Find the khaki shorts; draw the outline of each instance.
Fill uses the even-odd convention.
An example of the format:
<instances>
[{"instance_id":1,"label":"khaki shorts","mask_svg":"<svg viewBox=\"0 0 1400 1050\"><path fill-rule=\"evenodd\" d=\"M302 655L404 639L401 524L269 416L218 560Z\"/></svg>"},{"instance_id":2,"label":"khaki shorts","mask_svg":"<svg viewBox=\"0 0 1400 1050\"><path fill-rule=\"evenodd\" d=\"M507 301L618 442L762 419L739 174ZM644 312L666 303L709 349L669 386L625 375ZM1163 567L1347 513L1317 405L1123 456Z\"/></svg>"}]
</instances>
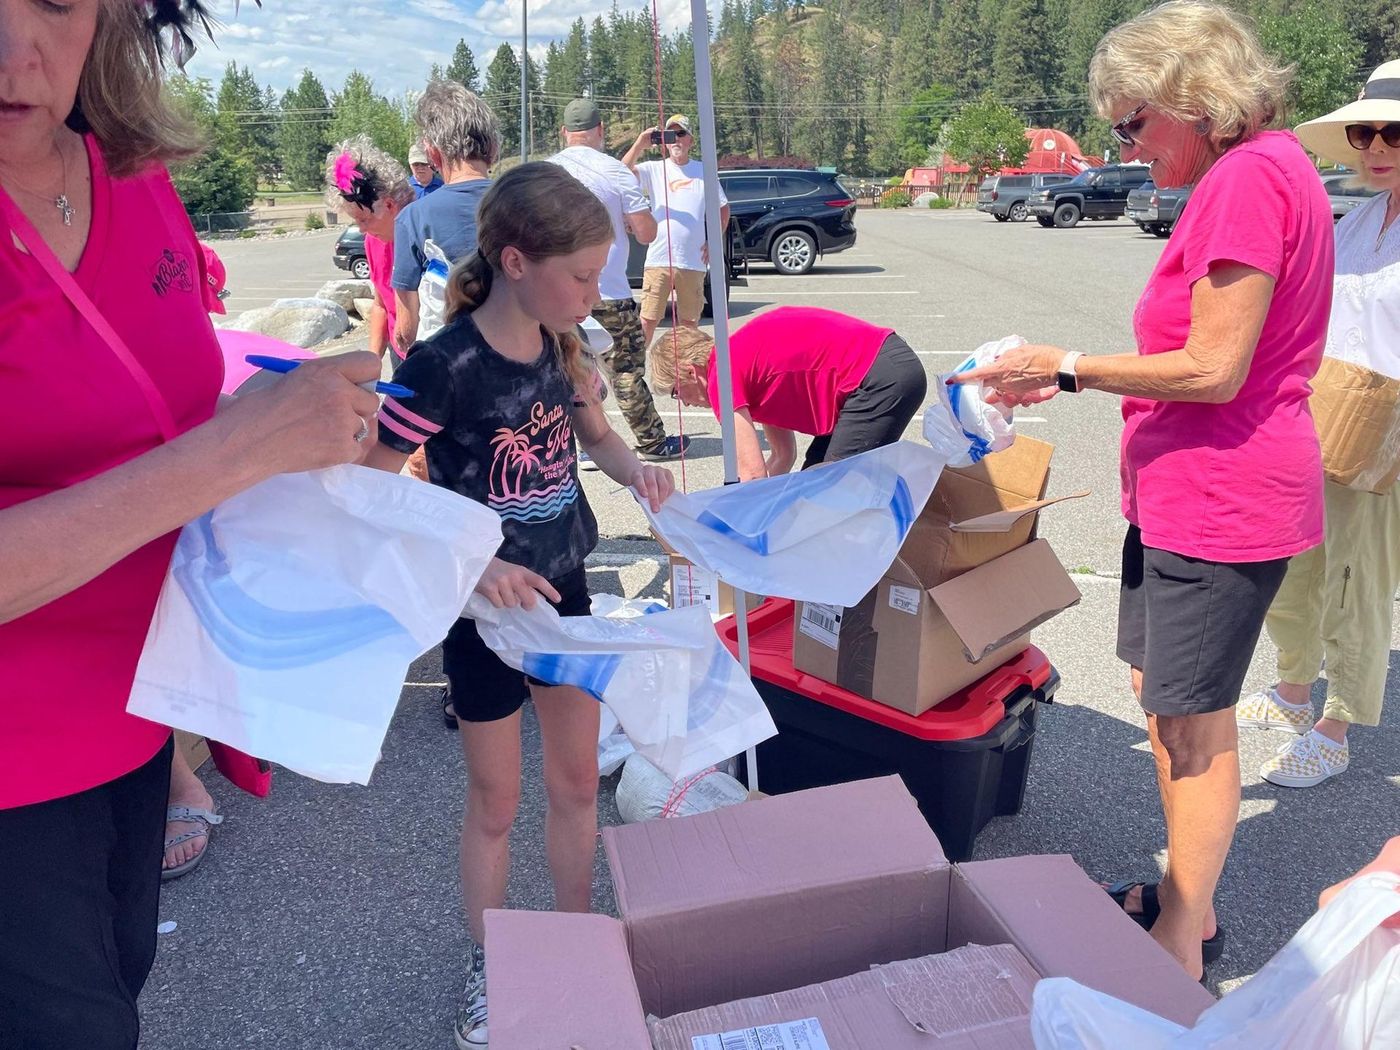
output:
<instances>
[{"instance_id":1,"label":"khaki shorts","mask_svg":"<svg viewBox=\"0 0 1400 1050\"><path fill-rule=\"evenodd\" d=\"M671 291L671 269L660 267L644 269L641 306L641 316L648 321L660 321L665 315ZM699 321L703 307L705 271L677 269L674 271L678 313L681 321L695 323Z\"/></svg>"}]
</instances>

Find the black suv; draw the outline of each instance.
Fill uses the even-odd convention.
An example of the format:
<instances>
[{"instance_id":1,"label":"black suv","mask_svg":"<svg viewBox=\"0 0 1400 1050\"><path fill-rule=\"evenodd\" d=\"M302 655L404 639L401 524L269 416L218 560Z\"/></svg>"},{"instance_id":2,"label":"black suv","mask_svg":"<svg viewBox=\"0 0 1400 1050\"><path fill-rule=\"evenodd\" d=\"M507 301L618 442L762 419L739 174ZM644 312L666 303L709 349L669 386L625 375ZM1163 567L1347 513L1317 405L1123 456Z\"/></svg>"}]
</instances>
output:
<instances>
[{"instance_id":1,"label":"black suv","mask_svg":"<svg viewBox=\"0 0 1400 1050\"><path fill-rule=\"evenodd\" d=\"M345 229L336 241L333 252L333 261L337 267L350 271L356 279L366 280L370 278L370 271L365 248L365 236L358 227L352 224Z\"/></svg>"},{"instance_id":2,"label":"black suv","mask_svg":"<svg viewBox=\"0 0 1400 1050\"><path fill-rule=\"evenodd\" d=\"M1128 194L1150 178L1148 165L1106 165L1085 171L1069 182L1034 193L1028 200L1027 208L1043 227L1073 228L1082 218L1098 220L1112 220L1124 215Z\"/></svg>"},{"instance_id":3,"label":"black suv","mask_svg":"<svg viewBox=\"0 0 1400 1050\"><path fill-rule=\"evenodd\" d=\"M856 201L833 173L802 169L736 169L719 172L719 178L739 230L743 258L752 261L770 261L780 273L796 275L810 271L819 256L844 251L856 243Z\"/></svg>"},{"instance_id":4,"label":"black suv","mask_svg":"<svg viewBox=\"0 0 1400 1050\"><path fill-rule=\"evenodd\" d=\"M1047 187L1061 184L1071 180L1073 175L1057 173L1039 173L1018 175L995 175L985 178L979 188L976 210L989 214L1000 222L1014 221L1018 222L1025 221L1029 216L1026 203L1031 194Z\"/></svg>"},{"instance_id":5,"label":"black suv","mask_svg":"<svg viewBox=\"0 0 1400 1050\"><path fill-rule=\"evenodd\" d=\"M1150 179L1132 191L1127 198L1126 216L1144 231L1159 237L1167 237L1178 220L1191 193L1191 186L1169 189L1158 189Z\"/></svg>"}]
</instances>

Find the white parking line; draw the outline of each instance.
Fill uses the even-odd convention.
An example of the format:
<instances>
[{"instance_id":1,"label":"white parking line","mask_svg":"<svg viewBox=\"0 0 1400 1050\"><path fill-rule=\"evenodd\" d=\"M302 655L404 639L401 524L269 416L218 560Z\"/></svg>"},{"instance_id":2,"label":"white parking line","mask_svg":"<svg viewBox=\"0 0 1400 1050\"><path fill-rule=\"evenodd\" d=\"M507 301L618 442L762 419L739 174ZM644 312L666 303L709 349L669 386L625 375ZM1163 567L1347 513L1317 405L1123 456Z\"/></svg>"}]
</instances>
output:
<instances>
[{"instance_id":1,"label":"white parking line","mask_svg":"<svg viewBox=\"0 0 1400 1050\"><path fill-rule=\"evenodd\" d=\"M751 273L747 275L748 280L772 280L784 282L794 282L800 280L816 280L825 283L833 281L876 278L883 279L904 279L904 275L881 272L877 273L846 274L836 273L825 273L802 275L758 274Z\"/></svg>"},{"instance_id":2,"label":"white parking line","mask_svg":"<svg viewBox=\"0 0 1400 1050\"><path fill-rule=\"evenodd\" d=\"M778 295L815 295L866 296L889 295L913 295L920 294L920 290L915 289L905 290L860 291L838 290L824 290L792 291L775 289L770 291L766 289L759 294L767 296ZM730 297L739 301L740 296L736 294Z\"/></svg>"}]
</instances>

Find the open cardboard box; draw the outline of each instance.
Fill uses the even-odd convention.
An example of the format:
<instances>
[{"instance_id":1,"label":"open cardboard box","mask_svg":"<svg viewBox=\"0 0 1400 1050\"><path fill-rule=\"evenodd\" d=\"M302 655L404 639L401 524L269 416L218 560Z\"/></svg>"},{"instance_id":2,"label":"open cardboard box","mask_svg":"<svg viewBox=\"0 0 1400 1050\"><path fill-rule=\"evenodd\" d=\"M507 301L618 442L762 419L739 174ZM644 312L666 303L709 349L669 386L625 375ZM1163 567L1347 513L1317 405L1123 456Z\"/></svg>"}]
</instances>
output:
<instances>
[{"instance_id":1,"label":"open cardboard box","mask_svg":"<svg viewBox=\"0 0 1400 1050\"><path fill-rule=\"evenodd\" d=\"M1080 595L1046 541L1034 539L1039 511L1086 493L1046 500L1052 445L1020 435L1010 449L988 456L971 468L945 469L929 501L883 578L856 607L846 608L799 602L794 617L793 667L861 695L917 716L989 672L1029 645L1029 631L1080 600Z\"/></svg>"},{"instance_id":2,"label":"open cardboard box","mask_svg":"<svg viewBox=\"0 0 1400 1050\"><path fill-rule=\"evenodd\" d=\"M950 1050L1030 1050L1029 995L1039 976L1067 976L1180 1023L1191 1024L1214 1000L1066 856L1043 856L950 865L900 778L888 777L783 795L691 817L606 829L603 833L622 921L596 915L493 911L486 914L492 1050L653 1050L693 1050L691 1039L761 1024L817 1021L833 1050L919 1050L934 1045ZM957 951L971 945L1010 947Z\"/></svg>"},{"instance_id":3,"label":"open cardboard box","mask_svg":"<svg viewBox=\"0 0 1400 1050\"><path fill-rule=\"evenodd\" d=\"M1313 392L1310 405L1322 452L1324 472L1329 481L1348 487L1385 495L1400 477L1400 381L1359 365L1324 356L1320 369L1312 381Z\"/></svg>"}]
</instances>

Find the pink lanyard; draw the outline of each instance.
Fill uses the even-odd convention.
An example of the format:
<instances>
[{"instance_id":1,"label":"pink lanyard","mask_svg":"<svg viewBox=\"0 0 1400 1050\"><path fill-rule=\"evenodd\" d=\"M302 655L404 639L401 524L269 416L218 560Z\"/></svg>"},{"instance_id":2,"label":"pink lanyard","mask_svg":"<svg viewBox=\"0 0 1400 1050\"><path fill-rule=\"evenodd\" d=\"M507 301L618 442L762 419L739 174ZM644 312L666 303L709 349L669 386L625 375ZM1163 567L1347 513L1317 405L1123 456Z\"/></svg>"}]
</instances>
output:
<instances>
[{"instance_id":1,"label":"pink lanyard","mask_svg":"<svg viewBox=\"0 0 1400 1050\"><path fill-rule=\"evenodd\" d=\"M166 401L147 371L70 273L66 270L45 241L4 190L0 187L0 211L15 235L93 329L100 335L127 370L149 406L164 439L168 441L179 435L179 431Z\"/></svg>"}]
</instances>

